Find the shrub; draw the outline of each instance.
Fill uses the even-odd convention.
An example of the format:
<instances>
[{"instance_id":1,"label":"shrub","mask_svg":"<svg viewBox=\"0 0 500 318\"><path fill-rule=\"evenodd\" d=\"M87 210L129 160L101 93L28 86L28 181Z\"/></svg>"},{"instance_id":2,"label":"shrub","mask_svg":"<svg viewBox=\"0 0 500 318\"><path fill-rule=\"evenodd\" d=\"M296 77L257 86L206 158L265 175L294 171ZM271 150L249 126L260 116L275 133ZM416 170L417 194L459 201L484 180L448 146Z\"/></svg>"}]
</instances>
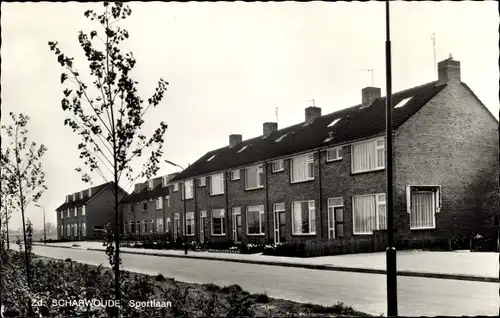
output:
<instances>
[{"instance_id":1,"label":"shrub","mask_svg":"<svg viewBox=\"0 0 500 318\"><path fill-rule=\"evenodd\" d=\"M472 238L471 247L471 251L478 252L498 252L498 238L496 237L484 237L479 234Z\"/></svg>"}]
</instances>

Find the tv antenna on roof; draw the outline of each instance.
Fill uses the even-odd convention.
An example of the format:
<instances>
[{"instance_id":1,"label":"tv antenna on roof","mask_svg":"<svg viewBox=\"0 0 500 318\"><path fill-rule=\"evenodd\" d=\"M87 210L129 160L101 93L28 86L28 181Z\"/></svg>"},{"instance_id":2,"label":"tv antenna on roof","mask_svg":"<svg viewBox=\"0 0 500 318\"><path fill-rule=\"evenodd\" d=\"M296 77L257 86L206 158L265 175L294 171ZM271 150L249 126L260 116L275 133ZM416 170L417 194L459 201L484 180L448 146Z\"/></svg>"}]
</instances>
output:
<instances>
[{"instance_id":1,"label":"tv antenna on roof","mask_svg":"<svg viewBox=\"0 0 500 318\"><path fill-rule=\"evenodd\" d=\"M278 108L275 104L275 111L276 119L276 123L278 123Z\"/></svg>"},{"instance_id":2,"label":"tv antenna on roof","mask_svg":"<svg viewBox=\"0 0 500 318\"><path fill-rule=\"evenodd\" d=\"M359 69L356 71L366 71L371 73L371 85L373 88L374 82L374 69Z\"/></svg>"},{"instance_id":3,"label":"tv antenna on roof","mask_svg":"<svg viewBox=\"0 0 500 318\"><path fill-rule=\"evenodd\" d=\"M309 100L312 102L312 106L315 107L315 100L313 99Z\"/></svg>"},{"instance_id":4,"label":"tv antenna on roof","mask_svg":"<svg viewBox=\"0 0 500 318\"><path fill-rule=\"evenodd\" d=\"M435 39L435 34L434 32L431 38L433 47L433 58L435 73L436 71L436 48L435 41L436 37Z\"/></svg>"}]
</instances>

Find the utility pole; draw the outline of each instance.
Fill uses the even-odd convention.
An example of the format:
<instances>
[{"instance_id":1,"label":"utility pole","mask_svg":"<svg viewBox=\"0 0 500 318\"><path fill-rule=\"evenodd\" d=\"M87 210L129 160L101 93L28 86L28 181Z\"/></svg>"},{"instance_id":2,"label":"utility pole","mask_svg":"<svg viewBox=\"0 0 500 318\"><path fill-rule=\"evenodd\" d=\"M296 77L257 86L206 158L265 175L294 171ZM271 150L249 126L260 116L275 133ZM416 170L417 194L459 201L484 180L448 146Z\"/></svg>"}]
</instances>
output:
<instances>
[{"instance_id":1,"label":"utility pole","mask_svg":"<svg viewBox=\"0 0 500 318\"><path fill-rule=\"evenodd\" d=\"M46 224L45 213L46 215L44 207L37 204L34 205L40 208L42 208L43 212L43 224L44 240L44 244L46 244Z\"/></svg>"},{"instance_id":2,"label":"utility pole","mask_svg":"<svg viewBox=\"0 0 500 318\"><path fill-rule=\"evenodd\" d=\"M183 201L184 217L183 221L184 235L184 250L186 256L188 254L187 233L187 222L186 213L187 215L186 208L185 187L185 182L183 181L182 183L181 198ZM183 167L173 162L168 160L163 160L167 163L171 165L179 168L183 171L185 171ZM193 187L195 187L195 185L193 182ZM193 181L194 183L194 178Z\"/></svg>"},{"instance_id":3,"label":"utility pole","mask_svg":"<svg viewBox=\"0 0 500 318\"><path fill-rule=\"evenodd\" d=\"M387 315L390 317L398 317L397 292L397 279L396 256L396 249L394 240L393 215L393 165L392 116L392 78L391 55L390 26L390 21L389 0L385 0L386 10L386 41L385 45L386 55L386 89L387 93L386 100L386 160L387 194L386 193L387 214L387 224L388 246L386 250L387 300Z\"/></svg>"}]
</instances>

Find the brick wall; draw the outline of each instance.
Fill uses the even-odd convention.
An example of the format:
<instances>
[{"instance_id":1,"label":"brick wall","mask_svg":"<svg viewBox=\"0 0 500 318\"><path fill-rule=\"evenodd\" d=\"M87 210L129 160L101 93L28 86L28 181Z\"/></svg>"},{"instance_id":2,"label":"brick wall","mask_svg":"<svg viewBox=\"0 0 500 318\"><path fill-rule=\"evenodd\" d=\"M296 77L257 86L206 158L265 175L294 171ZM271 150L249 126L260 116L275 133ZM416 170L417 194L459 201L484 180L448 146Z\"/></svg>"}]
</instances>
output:
<instances>
[{"instance_id":1,"label":"brick wall","mask_svg":"<svg viewBox=\"0 0 500 318\"><path fill-rule=\"evenodd\" d=\"M93 228L95 225L100 226L107 224L110 221L113 229L115 212L114 211L114 191L113 186L110 186L93 198L87 205L87 222L86 227L87 233L87 237L91 239L93 232ZM118 197L120 201L126 193L120 192ZM119 213L120 217L120 226L122 226L121 213Z\"/></svg>"},{"instance_id":2,"label":"brick wall","mask_svg":"<svg viewBox=\"0 0 500 318\"><path fill-rule=\"evenodd\" d=\"M409 217L406 206L406 185L423 185L430 184L441 185L442 197L442 210L436 217L436 230L412 231L412 235L444 235L449 237L456 235L472 235L488 229L498 208L498 124L487 111L464 86L458 83L450 83L443 90L398 129L395 135L395 226L402 231L409 233Z\"/></svg>"}]
</instances>

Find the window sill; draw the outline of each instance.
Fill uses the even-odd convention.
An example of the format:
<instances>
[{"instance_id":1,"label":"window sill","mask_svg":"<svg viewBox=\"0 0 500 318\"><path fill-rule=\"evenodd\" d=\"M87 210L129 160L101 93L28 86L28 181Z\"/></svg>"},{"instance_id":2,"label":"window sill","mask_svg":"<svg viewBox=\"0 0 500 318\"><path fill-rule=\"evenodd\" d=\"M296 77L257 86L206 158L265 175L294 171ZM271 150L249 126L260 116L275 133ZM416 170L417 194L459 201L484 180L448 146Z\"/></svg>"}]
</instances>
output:
<instances>
[{"instance_id":1,"label":"window sill","mask_svg":"<svg viewBox=\"0 0 500 318\"><path fill-rule=\"evenodd\" d=\"M411 231L426 230L434 230L436 229L435 225L434 227L424 227L414 228L410 228Z\"/></svg>"},{"instance_id":2,"label":"window sill","mask_svg":"<svg viewBox=\"0 0 500 318\"><path fill-rule=\"evenodd\" d=\"M292 236L314 236L316 235L315 231L314 233L292 233Z\"/></svg>"},{"instance_id":3,"label":"window sill","mask_svg":"<svg viewBox=\"0 0 500 318\"><path fill-rule=\"evenodd\" d=\"M211 236L216 236L221 237L227 235L225 234L211 234Z\"/></svg>"},{"instance_id":4,"label":"window sill","mask_svg":"<svg viewBox=\"0 0 500 318\"><path fill-rule=\"evenodd\" d=\"M241 179L239 178L237 179L230 179L230 181L239 181Z\"/></svg>"},{"instance_id":5,"label":"window sill","mask_svg":"<svg viewBox=\"0 0 500 318\"><path fill-rule=\"evenodd\" d=\"M264 189L264 186L260 186L260 187L249 188L245 188L245 191L250 191L255 190Z\"/></svg>"},{"instance_id":6,"label":"window sill","mask_svg":"<svg viewBox=\"0 0 500 318\"><path fill-rule=\"evenodd\" d=\"M224 193L221 193L217 194L210 194L210 197L220 196L224 195Z\"/></svg>"},{"instance_id":7,"label":"window sill","mask_svg":"<svg viewBox=\"0 0 500 318\"><path fill-rule=\"evenodd\" d=\"M247 233L247 236L265 236L265 233L253 234L251 234Z\"/></svg>"},{"instance_id":8,"label":"window sill","mask_svg":"<svg viewBox=\"0 0 500 318\"><path fill-rule=\"evenodd\" d=\"M313 179L309 179L298 181L290 181L291 184L295 184L309 182L315 181L315 178L311 178Z\"/></svg>"},{"instance_id":9,"label":"window sill","mask_svg":"<svg viewBox=\"0 0 500 318\"><path fill-rule=\"evenodd\" d=\"M195 235L196 234L186 234L186 236L191 237Z\"/></svg>"},{"instance_id":10,"label":"window sill","mask_svg":"<svg viewBox=\"0 0 500 318\"><path fill-rule=\"evenodd\" d=\"M284 172L284 169L280 169L282 170L277 170L271 172L273 173L277 173Z\"/></svg>"},{"instance_id":11,"label":"window sill","mask_svg":"<svg viewBox=\"0 0 500 318\"><path fill-rule=\"evenodd\" d=\"M326 163L330 163L335 162L342 161L343 158L342 157L340 158L330 160L326 160Z\"/></svg>"},{"instance_id":12,"label":"window sill","mask_svg":"<svg viewBox=\"0 0 500 318\"><path fill-rule=\"evenodd\" d=\"M385 170L385 166L384 168L379 168L368 170L361 171L355 172L353 172L351 170L351 175L365 174L366 173L377 172L384 171Z\"/></svg>"},{"instance_id":13,"label":"window sill","mask_svg":"<svg viewBox=\"0 0 500 318\"><path fill-rule=\"evenodd\" d=\"M353 235L357 235L362 236L362 235L369 236L367 235L372 236L373 234L373 232L358 233L354 232L353 231Z\"/></svg>"}]
</instances>

